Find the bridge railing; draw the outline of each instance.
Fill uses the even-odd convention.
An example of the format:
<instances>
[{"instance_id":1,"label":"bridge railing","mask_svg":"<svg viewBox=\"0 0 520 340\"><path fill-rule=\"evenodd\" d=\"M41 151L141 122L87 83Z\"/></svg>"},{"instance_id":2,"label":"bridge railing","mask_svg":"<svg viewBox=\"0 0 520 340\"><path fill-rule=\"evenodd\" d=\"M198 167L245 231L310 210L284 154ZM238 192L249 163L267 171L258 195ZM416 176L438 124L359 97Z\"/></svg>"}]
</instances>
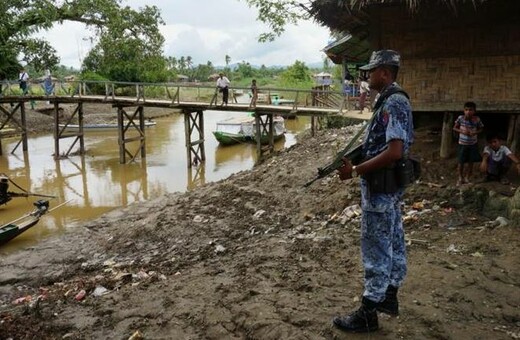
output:
<instances>
[{"instance_id":1,"label":"bridge railing","mask_svg":"<svg viewBox=\"0 0 520 340\"><path fill-rule=\"evenodd\" d=\"M48 97L59 96L77 97L92 96L102 96L108 99L115 100L119 98L133 98L140 102L145 102L149 100L164 100L173 103L189 102L206 103L210 105L216 105L221 99L221 94L217 91L215 86L197 83L147 83L77 80L52 80L52 86L43 82L30 82L27 96L44 96ZM353 97L327 87L315 87L311 89L265 88L259 88L257 104L282 105L291 106L296 110L302 107L324 107L341 110L347 110L353 108ZM250 104L252 95L249 87L230 87L230 103ZM17 81L3 81L0 85L0 95L7 96L14 96L23 95Z\"/></svg>"}]
</instances>

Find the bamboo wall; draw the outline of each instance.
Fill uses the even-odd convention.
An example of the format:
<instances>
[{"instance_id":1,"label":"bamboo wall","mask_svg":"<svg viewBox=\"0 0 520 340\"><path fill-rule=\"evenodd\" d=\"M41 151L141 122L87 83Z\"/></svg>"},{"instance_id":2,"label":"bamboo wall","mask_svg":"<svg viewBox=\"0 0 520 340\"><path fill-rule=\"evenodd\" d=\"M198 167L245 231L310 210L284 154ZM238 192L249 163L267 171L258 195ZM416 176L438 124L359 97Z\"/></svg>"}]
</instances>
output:
<instances>
[{"instance_id":1,"label":"bamboo wall","mask_svg":"<svg viewBox=\"0 0 520 340\"><path fill-rule=\"evenodd\" d=\"M412 97L415 111L460 111L464 102L469 101L477 102L479 112L520 112L520 55L515 56L495 56L475 58L463 58L405 59L403 61L399 77L399 81Z\"/></svg>"},{"instance_id":2,"label":"bamboo wall","mask_svg":"<svg viewBox=\"0 0 520 340\"><path fill-rule=\"evenodd\" d=\"M400 6L376 6L371 14L370 33L371 45L377 48L389 48L398 51L402 57L402 66L398 80L411 96L416 111L459 111L464 102L470 100L476 102L480 111L520 113L520 0L493 0L476 10L470 6L463 8L456 14L441 6L425 7L421 12L411 14L409 10Z\"/></svg>"}]
</instances>

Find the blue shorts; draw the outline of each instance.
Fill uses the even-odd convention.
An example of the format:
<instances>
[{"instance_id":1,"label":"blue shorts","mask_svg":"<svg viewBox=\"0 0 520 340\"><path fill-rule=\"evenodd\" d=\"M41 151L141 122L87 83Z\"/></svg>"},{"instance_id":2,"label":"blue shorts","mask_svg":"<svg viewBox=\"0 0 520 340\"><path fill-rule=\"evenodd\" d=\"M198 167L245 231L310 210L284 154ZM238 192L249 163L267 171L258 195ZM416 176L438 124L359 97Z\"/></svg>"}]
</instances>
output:
<instances>
[{"instance_id":1,"label":"blue shorts","mask_svg":"<svg viewBox=\"0 0 520 340\"><path fill-rule=\"evenodd\" d=\"M463 145L459 144L458 147L458 160L460 164L469 163L481 162L482 160L477 144L469 145Z\"/></svg>"}]
</instances>

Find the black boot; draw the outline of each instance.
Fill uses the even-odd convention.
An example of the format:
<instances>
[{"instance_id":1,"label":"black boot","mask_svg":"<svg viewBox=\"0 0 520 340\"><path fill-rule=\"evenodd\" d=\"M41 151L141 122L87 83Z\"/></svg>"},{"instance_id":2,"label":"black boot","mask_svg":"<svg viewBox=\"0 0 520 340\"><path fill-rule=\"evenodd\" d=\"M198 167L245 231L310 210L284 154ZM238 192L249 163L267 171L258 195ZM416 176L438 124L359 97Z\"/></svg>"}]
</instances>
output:
<instances>
[{"instance_id":1,"label":"black boot","mask_svg":"<svg viewBox=\"0 0 520 340\"><path fill-rule=\"evenodd\" d=\"M378 330L378 320L377 315L376 308L378 304L374 302L363 297L361 307L357 310L351 314L346 316L340 317L335 317L333 320L333 324L337 327L345 331L357 333L363 333L372 332Z\"/></svg>"},{"instance_id":2,"label":"black boot","mask_svg":"<svg viewBox=\"0 0 520 340\"><path fill-rule=\"evenodd\" d=\"M386 291L385 296L385 300L380 303L376 306L377 311L393 316L399 316L399 308L397 296L398 288L391 285L389 285Z\"/></svg>"}]
</instances>

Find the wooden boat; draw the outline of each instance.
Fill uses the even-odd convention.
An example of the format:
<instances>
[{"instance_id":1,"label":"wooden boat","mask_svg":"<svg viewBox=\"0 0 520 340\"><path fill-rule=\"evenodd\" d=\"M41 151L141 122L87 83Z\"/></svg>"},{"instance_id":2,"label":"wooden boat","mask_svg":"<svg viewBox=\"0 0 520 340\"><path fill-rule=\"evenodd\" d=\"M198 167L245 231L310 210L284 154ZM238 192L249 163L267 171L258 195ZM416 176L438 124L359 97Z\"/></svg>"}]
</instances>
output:
<instances>
[{"instance_id":1,"label":"wooden boat","mask_svg":"<svg viewBox=\"0 0 520 340\"><path fill-rule=\"evenodd\" d=\"M221 145L230 145L249 142L256 143L256 132L255 117L234 117L216 123L216 131L213 131L214 136ZM283 138L286 131L283 117L273 117L274 135L274 139L275 141ZM261 144L269 144L268 135L264 134L261 137Z\"/></svg>"},{"instance_id":2,"label":"wooden boat","mask_svg":"<svg viewBox=\"0 0 520 340\"><path fill-rule=\"evenodd\" d=\"M0 227L0 246L6 243L29 229L38 223L41 217L48 212L49 208L49 200L39 200L34 202L35 210L19 218Z\"/></svg>"},{"instance_id":3,"label":"wooden boat","mask_svg":"<svg viewBox=\"0 0 520 340\"><path fill-rule=\"evenodd\" d=\"M83 127L84 130L106 130L115 129L119 128L117 123L101 123L99 124L84 124ZM154 126L158 123L157 122L149 120L148 120L144 122L145 127L150 127ZM66 127L68 129L75 130L79 130L79 125L77 124L68 124ZM60 129L61 128L65 127L65 125L66 124L59 124ZM137 126L139 126L139 122L135 122ZM126 121L125 124L127 124Z\"/></svg>"}]
</instances>

